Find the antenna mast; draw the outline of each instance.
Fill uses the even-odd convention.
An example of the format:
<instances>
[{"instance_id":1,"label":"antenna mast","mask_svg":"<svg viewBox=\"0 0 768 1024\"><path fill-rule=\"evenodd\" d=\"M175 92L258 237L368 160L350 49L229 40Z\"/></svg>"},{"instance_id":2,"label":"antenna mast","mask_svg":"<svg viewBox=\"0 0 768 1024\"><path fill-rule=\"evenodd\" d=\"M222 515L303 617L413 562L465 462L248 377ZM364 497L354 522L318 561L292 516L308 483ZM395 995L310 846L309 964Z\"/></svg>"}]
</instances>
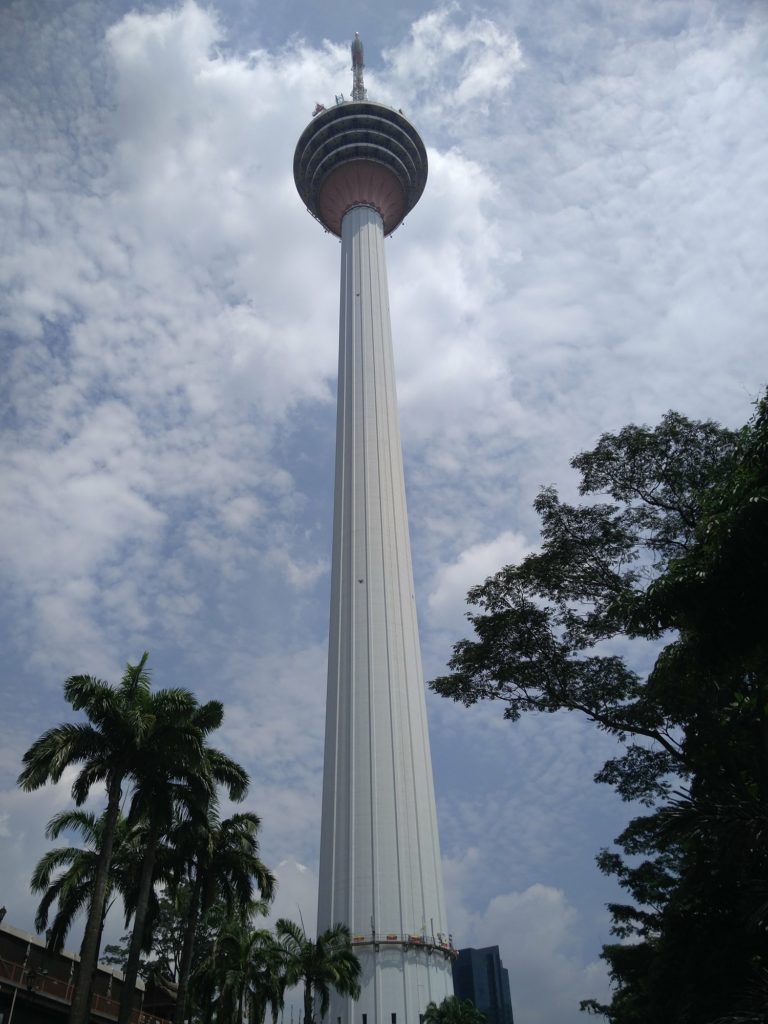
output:
<instances>
[{"instance_id":1,"label":"antenna mast","mask_svg":"<svg viewBox=\"0 0 768 1024\"><path fill-rule=\"evenodd\" d=\"M366 98L366 90L364 86L363 72L364 68L363 57L363 45L358 32L355 32L354 38L351 45L353 78L352 101L364 101Z\"/></svg>"}]
</instances>

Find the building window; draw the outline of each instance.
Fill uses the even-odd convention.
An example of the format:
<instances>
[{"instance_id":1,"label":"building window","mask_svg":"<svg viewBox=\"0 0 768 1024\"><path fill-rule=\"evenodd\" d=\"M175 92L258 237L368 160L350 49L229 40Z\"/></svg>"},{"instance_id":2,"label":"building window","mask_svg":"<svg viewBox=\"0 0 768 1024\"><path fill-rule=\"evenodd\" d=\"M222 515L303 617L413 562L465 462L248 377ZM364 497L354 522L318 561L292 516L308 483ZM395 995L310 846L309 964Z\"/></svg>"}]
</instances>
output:
<instances>
[{"instance_id":1,"label":"building window","mask_svg":"<svg viewBox=\"0 0 768 1024\"><path fill-rule=\"evenodd\" d=\"M395 1012L394 1011L391 1015L391 1024L397 1024L397 1016Z\"/></svg>"},{"instance_id":2,"label":"building window","mask_svg":"<svg viewBox=\"0 0 768 1024\"><path fill-rule=\"evenodd\" d=\"M362 1024L367 1024L367 1014L363 1013L365 1014L362 1014Z\"/></svg>"}]
</instances>

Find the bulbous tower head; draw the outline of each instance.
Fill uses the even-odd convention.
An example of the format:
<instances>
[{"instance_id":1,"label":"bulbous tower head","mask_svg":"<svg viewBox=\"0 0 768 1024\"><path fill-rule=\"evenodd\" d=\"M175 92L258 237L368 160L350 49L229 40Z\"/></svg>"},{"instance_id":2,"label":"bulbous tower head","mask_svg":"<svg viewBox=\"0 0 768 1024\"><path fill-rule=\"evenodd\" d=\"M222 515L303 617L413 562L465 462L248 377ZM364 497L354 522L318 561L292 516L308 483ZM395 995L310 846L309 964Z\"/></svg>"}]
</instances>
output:
<instances>
[{"instance_id":1,"label":"bulbous tower head","mask_svg":"<svg viewBox=\"0 0 768 1024\"><path fill-rule=\"evenodd\" d=\"M308 209L331 233L340 236L342 219L347 210L356 205L369 205L382 215L385 234L390 234L416 204L425 187L428 167L425 147L417 131L401 112L366 99L347 101L339 98L334 106L326 109L320 105L299 139L294 156L294 178L299 193ZM359 70L359 81L355 79L357 95L362 89L362 45L357 34L352 46L353 70Z\"/></svg>"}]
</instances>

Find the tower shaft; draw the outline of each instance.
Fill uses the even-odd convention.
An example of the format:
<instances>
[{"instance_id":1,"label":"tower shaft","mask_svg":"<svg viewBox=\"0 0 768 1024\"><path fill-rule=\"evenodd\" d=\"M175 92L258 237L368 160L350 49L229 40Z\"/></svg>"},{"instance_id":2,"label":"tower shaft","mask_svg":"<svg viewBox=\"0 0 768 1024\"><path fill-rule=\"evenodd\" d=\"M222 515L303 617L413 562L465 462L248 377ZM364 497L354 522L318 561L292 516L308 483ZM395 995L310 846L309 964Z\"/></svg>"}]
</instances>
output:
<instances>
[{"instance_id":1,"label":"tower shaft","mask_svg":"<svg viewBox=\"0 0 768 1024\"><path fill-rule=\"evenodd\" d=\"M363 967L362 994L358 1001L332 996L330 1024L417 1024L429 1001L439 1002L452 991L452 984L414 591L392 349L382 216L369 205L354 205L341 220L341 301L334 527L318 925L321 931L339 921L349 925Z\"/></svg>"}]
</instances>

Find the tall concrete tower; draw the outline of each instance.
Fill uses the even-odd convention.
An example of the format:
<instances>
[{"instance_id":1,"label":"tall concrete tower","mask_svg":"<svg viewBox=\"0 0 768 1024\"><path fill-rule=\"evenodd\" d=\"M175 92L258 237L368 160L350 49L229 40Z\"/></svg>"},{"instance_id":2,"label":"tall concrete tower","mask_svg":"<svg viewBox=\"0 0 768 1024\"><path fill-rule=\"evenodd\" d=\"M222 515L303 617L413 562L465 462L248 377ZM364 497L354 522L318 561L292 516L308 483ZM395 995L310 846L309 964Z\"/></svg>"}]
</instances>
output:
<instances>
[{"instance_id":1,"label":"tall concrete tower","mask_svg":"<svg viewBox=\"0 0 768 1024\"><path fill-rule=\"evenodd\" d=\"M332 580L318 919L319 931L341 921L349 926L364 971L359 1001L333 996L329 1024L417 1024L429 1001L441 1002L452 990L452 947L446 920L413 581L392 350L384 240L419 200L427 178L427 157L421 137L401 112L365 99L362 44L356 34L352 49L354 79L351 101L340 96L328 110L320 105L299 140L294 157L294 180L307 208L331 234L341 237L341 302Z\"/></svg>"}]
</instances>

